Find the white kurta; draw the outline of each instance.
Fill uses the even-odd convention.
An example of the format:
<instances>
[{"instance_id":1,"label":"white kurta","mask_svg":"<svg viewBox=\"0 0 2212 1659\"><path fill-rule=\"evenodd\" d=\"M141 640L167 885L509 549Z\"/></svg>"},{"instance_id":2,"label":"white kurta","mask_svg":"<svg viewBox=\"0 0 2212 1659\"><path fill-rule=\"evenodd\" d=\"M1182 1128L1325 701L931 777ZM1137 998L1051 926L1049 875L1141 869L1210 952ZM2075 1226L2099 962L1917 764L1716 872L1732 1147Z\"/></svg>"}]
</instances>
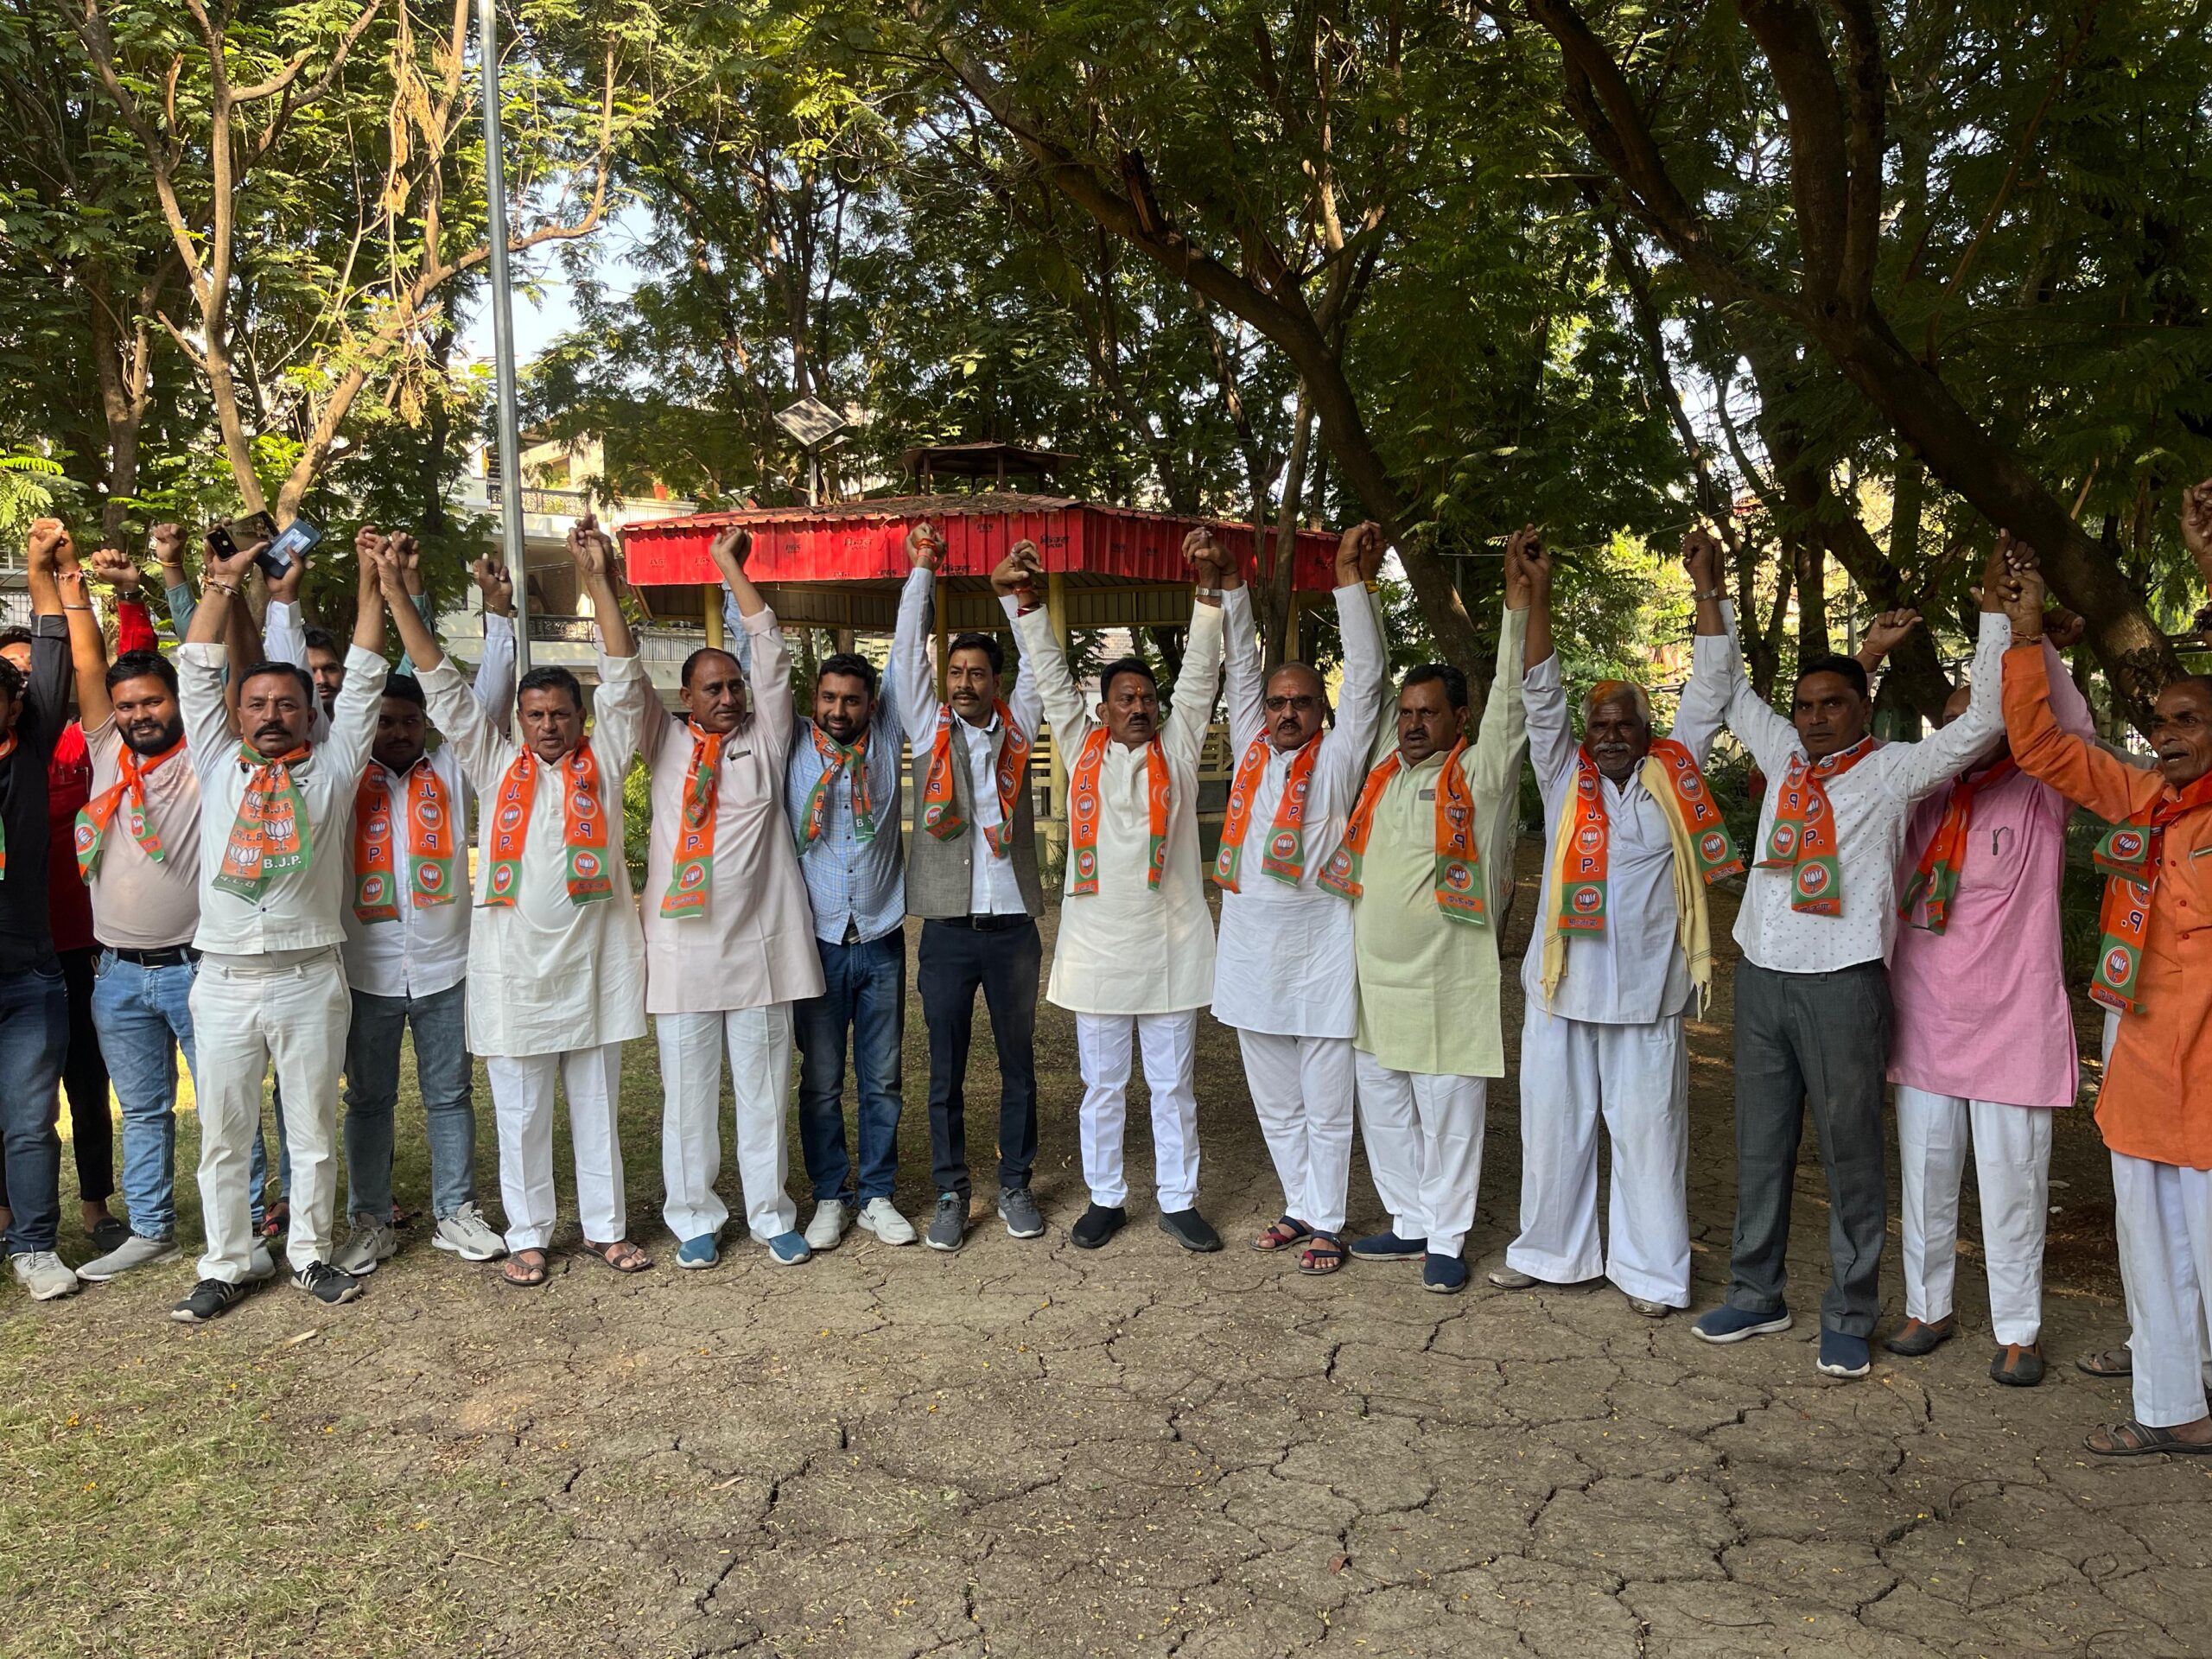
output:
<instances>
[{"instance_id":1,"label":"white kurta","mask_svg":"<svg viewBox=\"0 0 2212 1659\"><path fill-rule=\"evenodd\" d=\"M709 901L705 916L679 921L662 915L691 766L692 738L686 725L650 709L640 748L649 774L653 820L642 908L647 964L646 1007L654 1014L722 1012L759 1007L821 995L823 981L810 906L783 801L785 771L794 732L789 650L772 612L765 610L740 622L748 638L749 721L724 741L721 760Z\"/></svg>"},{"instance_id":2,"label":"white kurta","mask_svg":"<svg viewBox=\"0 0 2212 1659\"><path fill-rule=\"evenodd\" d=\"M1215 1018L1238 1029L1276 1035L1351 1039L1357 1016L1351 906L1318 885L1318 876L1338 842L1365 776L1385 697L1386 657L1379 622L1364 586L1355 584L1335 591L1344 654L1344 679L1335 724L1323 732L1307 797L1304 875L1294 887L1262 873L1262 861L1294 755L1270 748L1250 809L1236 893L1224 891L1213 1006ZM1267 728L1264 692L1249 590L1241 587L1225 594L1227 704L1232 768L1241 764L1249 743Z\"/></svg>"},{"instance_id":3,"label":"white kurta","mask_svg":"<svg viewBox=\"0 0 2212 1659\"><path fill-rule=\"evenodd\" d=\"M1639 769L1624 785L1600 777L1609 829L1605 926L1600 933L1567 932L1567 970L1548 1006L1550 1014L1594 1024L1642 1024L1684 1010L1693 988L1680 946L1673 875L1674 853L1664 807L1645 791ZM1522 967L1522 986L1531 1006L1545 1007L1541 987L1545 924L1556 907L1552 875L1561 804L1578 787L1580 746L1573 732L1557 653L1528 671L1523 679L1529 747L1546 816L1546 855L1540 905ZM1703 765L1725 715L1725 699L1713 682L1693 680L1685 690L1672 734Z\"/></svg>"},{"instance_id":4,"label":"white kurta","mask_svg":"<svg viewBox=\"0 0 2212 1659\"><path fill-rule=\"evenodd\" d=\"M1098 892L1065 897L1047 995L1052 1003L1077 1013L1126 1016L1180 1012L1206 1006L1213 993L1216 945L1202 883L1197 812L1199 764L1221 672L1224 628L1220 607L1199 604L1194 609L1171 709L1160 732L1173 788L1165 868L1158 889L1148 887L1149 843L1146 751L1109 741L1099 768ZM1100 723L1084 705L1045 613L1038 610L1016 620L1023 655L1034 663L1043 705L1062 759L1071 773L1083 742Z\"/></svg>"},{"instance_id":5,"label":"white kurta","mask_svg":"<svg viewBox=\"0 0 2212 1659\"><path fill-rule=\"evenodd\" d=\"M490 872L491 805L520 747L497 731L448 658L423 671L420 677L433 721L461 760L482 803L476 900L470 938L467 1005L469 1049L479 1056L518 1058L566 1054L627 1040L645 1034L644 950L624 850L623 782L655 699L637 657L601 657L592 740L608 819L607 861L614 893L607 900L576 906L568 898L563 839L566 782L562 773L543 773L532 802L516 905L486 908L481 901Z\"/></svg>"}]
</instances>

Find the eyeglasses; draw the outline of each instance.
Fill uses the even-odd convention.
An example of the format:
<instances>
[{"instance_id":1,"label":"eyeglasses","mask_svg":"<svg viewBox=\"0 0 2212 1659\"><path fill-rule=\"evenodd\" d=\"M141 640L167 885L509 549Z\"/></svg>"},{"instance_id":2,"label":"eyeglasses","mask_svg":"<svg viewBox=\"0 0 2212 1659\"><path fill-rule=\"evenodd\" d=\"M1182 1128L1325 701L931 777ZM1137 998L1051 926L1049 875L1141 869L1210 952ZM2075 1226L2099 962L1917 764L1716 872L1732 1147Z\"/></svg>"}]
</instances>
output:
<instances>
[{"instance_id":1,"label":"eyeglasses","mask_svg":"<svg viewBox=\"0 0 2212 1659\"><path fill-rule=\"evenodd\" d=\"M1311 696L1273 696L1264 699L1264 707L1269 714L1279 715L1294 710L1301 714L1312 712L1321 707L1320 699Z\"/></svg>"}]
</instances>

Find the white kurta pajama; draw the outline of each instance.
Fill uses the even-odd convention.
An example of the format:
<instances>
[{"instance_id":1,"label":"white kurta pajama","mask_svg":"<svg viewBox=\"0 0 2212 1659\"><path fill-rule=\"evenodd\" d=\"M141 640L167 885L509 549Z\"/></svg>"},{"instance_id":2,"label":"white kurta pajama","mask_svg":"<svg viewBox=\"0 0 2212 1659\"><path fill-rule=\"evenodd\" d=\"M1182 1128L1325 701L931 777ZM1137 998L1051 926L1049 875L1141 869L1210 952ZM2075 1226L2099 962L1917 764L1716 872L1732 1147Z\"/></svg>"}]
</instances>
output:
<instances>
[{"instance_id":1,"label":"white kurta pajama","mask_svg":"<svg viewBox=\"0 0 2212 1659\"><path fill-rule=\"evenodd\" d=\"M645 1032L644 950L623 849L622 786L654 697L637 657L601 657L591 739L607 823L607 871L614 890L607 899L577 905L568 897L564 831L567 776L560 767L543 768L531 804L515 904L491 908L483 902L492 870L493 803L521 747L496 730L448 658L420 671L432 720L461 761L481 801L478 877L469 945L467 1016L470 1050L486 1060L500 1141L502 1198L511 1250L544 1249L556 1222L551 1167L555 1082L567 1091L576 1167L579 1212L585 1238L605 1244L627 1236L617 1113L621 1045Z\"/></svg>"},{"instance_id":2,"label":"white kurta pajama","mask_svg":"<svg viewBox=\"0 0 2212 1659\"><path fill-rule=\"evenodd\" d=\"M650 779L652 823L643 905L647 1007L655 1018L664 1092L663 1139L665 1222L679 1241L715 1236L728 1218L728 1206L714 1189L722 1161L718 1116L725 1047L734 1087L734 1136L749 1232L762 1243L794 1228L797 1211L788 1194L787 1118L793 1047L792 1001L821 994L823 982L808 901L781 796L794 724L788 649L772 612L739 619L748 642L749 720L722 741L718 767L715 835L706 912L684 919L664 915L695 741L686 723L649 712L640 748Z\"/></svg>"},{"instance_id":3,"label":"white kurta pajama","mask_svg":"<svg viewBox=\"0 0 2212 1659\"><path fill-rule=\"evenodd\" d=\"M354 794L372 747L385 664L379 655L355 647L324 739L290 772L305 810L306 868L274 874L257 898L215 885L252 769L242 761L240 740L231 734L222 689L227 656L220 645L187 642L178 649L179 700L200 794L200 916L193 943L205 954L191 993L201 1148L199 1174L207 1245L198 1275L238 1284L249 1276L252 1247L250 1153L260 1121L263 1083L273 1061L279 1082L292 1160L287 1260L296 1271L330 1256L336 1191L334 1143L338 1083L351 1010L340 953L341 913L351 900L349 829ZM110 837L128 834L118 821Z\"/></svg>"},{"instance_id":4,"label":"white kurta pajama","mask_svg":"<svg viewBox=\"0 0 2212 1659\"><path fill-rule=\"evenodd\" d=\"M1603 1274L1626 1295L1676 1308L1689 1305L1690 1255L1686 1201L1688 1098L1683 1019L1694 991L1681 948L1668 809L1646 791L1638 771L1622 785L1600 778L1608 823L1605 920L1602 931L1566 931L1566 973L1548 1000L1542 988L1546 922L1554 911L1554 870L1562 804L1578 790L1580 748L1573 733L1556 652L1523 676L1529 748L1547 817L1545 875L1522 974L1524 1014L1521 1065L1522 1172L1519 1235L1505 1254L1509 1267L1551 1284L1580 1283ZM1671 734L1703 766L1726 709L1717 688L1694 681L1686 688ZM1602 1120L1611 1144L1610 1249L1601 1252L1598 1207L1598 1128Z\"/></svg>"},{"instance_id":5,"label":"white kurta pajama","mask_svg":"<svg viewBox=\"0 0 2212 1659\"><path fill-rule=\"evenodd\" d=\"M1093 1203L1109 1209L1126 1204L1122 1147L1132 1032L1142 1047L1151 1099L1158 1205L1166 1213L1194 1207L1199 1161L1192 1072L1197 1013L1212 997L1216 944L1202 886L1197 812L1199 765L1220 677L1224 620L1219 606L1196 604L1173 700L1160 737L1172 783L1165 865L1157 890L1150 887L1147 750L1108 741L1098 775L1097 892L1065 897L1046 995L1049 1001L1074 1013L1085 1090L1079 1119L1084 1173ZM1015 620L1022 655L1035 664L1039 690L1058 749L1071 773L1083 743L1098 724L1069 675L1065 657L1041 609Z\"/></svg>"},{"instance_id":6,"label":"white kurta pajama","mask_svg":"<svg viewBox=\"0 0 2212 1659\"><path fill-rule=\"evenodd\" d=\"M1264 873L1261 864L1295 754L1269 748L1249 809L1237 891L1224 891L1212 1013L1238 1033L1250 1095L1284 1192L1284 1212L1317 1232L1334 1236L1344 1224L1354 1121L1354 1032L1357 1008L1351 906L1317 883L1363 781L1382 713L1386 658L1379 621L1363 584L1355 583L1335 592L1344 653L1344 677L1336 721L1319 738L1304 817L1304 874L1294 887ZM1232 768L1269 726L1249 588L1225 594L1227 709Z\"/></svg>"},{"instance_id":7,"label":"white kurta pajama","mask_svg":"<svg viewBox=\"0 0 2212 1659\"><path fill-rule=\"evenodd\" d=\"M1487 1079L1503 1075L1496 925L1501 849L1495 842L1481 847L1491 920L1484 925L1447 919L1435 899L1435 793L1446 753L1395 775L1378 801L1361 876L1363 893L1352 905L1358 1000L1356 1050L1359 1119L1376 1189L1399 1238L1426 1241L1429 1254L1458 1256L1473 1219L1479 1182ZM1478 825L1494 822L1501 798L1516 791L1526 729L1519 672L1528 613L1507 609L1501 623L1499 664L1478 733L1459 762Z\"/></svg>"}]
</instances>

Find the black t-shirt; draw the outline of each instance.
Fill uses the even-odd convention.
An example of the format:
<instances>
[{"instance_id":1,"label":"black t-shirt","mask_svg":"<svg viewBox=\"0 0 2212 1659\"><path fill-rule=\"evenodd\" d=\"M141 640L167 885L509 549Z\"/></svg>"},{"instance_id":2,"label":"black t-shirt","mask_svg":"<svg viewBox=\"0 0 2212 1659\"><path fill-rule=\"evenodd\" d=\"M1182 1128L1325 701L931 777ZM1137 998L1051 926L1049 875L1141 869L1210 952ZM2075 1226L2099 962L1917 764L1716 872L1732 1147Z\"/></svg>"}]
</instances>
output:
<instances>
[{"instance_id":1,"label":"black t-shirt","mask_svg":"<svg viewBox=\"0 0 2212 1659\"><path fill-rule=\"evenodd\" d=\"M65 719L72 664L65 616L35 618L31 671L14 728L17 747L0 766L0 821L5 831L5 871L0 877L0 976L12 976L44 968L51 970L55 962L49 921L48 871L49 854L48 768Z\"/></svg>"}]
</instances>

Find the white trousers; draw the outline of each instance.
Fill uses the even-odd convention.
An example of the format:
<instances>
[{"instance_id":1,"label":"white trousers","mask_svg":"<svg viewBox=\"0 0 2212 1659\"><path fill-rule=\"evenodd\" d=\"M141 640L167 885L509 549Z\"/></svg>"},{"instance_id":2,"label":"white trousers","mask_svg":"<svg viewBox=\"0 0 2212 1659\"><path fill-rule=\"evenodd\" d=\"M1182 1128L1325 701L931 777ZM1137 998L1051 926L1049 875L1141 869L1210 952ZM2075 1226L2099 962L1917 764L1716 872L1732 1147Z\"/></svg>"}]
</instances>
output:
<instances>
[{"instance_id":1,"label":"white trousers","mask_svg":"<svg viewBox=\"0 0 2212 1659\"><path fill-rule=\"evenodd\" d=\"M1975 1162L1993 1338L1999 1344L2031 1344L2039 1340L2043 1268L2049 1199L2049 1167L2054 1125L2052 1111L1942 1095L1898 1084L1896 1100L1901 1168L1903 1255L1908 1316L1926 1323L1940 1322L1953 1313L1961 1183L1970 1141Z\"/></svg>"},{"instance_id":2,"label":"white trousers","mask_svg":"<svg viewBox=\"0 0 2212 1659\"><path fill-rule=\"evenodd\" d=\"M720 1107L723 1050L727 1045L734 1100L734 1140L749 1232L760 1243L793 1230L797 1211L785 1189L788 1170L786 1116L791 1094L793 1039L792 1005L785 1002L741 1010L657 1015L656 1026L664 1095L662 1159L666 1196L663 1218L679 1242L718 1233L729 1217L727 1205L714 1189L721 1168Z\"/></svg>"},{"instance_id":3,"label":"white trousers","mask_svg":"<svg viewBox=\"0 0 2212 1659\"><path fill-rule=\"evenodd\" d=\"M1687 1051L1680 1014L1637 1025L1598 1024L1552 1014L1532 998L1525 1009L1521 1054L1522 1168L1519 1235L1505 1254L1508 1266L1552 1284L1576 1284L1604 1275L1625 1294L1677 1308L1689 1306L1690 1255L1686 1195L1688 1120ZM1601 1256L1598 1197L1598 1130L1601 1119L1611 1143L1609 1246Z\"/></svg>"},{"instance_id":4,"label":"white trousers","mask_svg":"<svg viewBox=\"0 0 2212 1659\"><path fill-rule=\"evenodd\" d=\"M2212 1172L2151 1162L2113 1152L2112 1160L2120 1261L2132 1332L2133 1414L2146 1427L2170 1427L2195 1421L2207 1414L2203 1334L2212 1307Z\"/></svg>"},{"instance_id":5,"label":"white trousers","mask_svg":"<svg viewBox=\"0 0 2212 1659\"><path fill-rule=\"evenodd\" d=\"M1239 1029L1238 1034L1251 1098L1284 1193L1284 1212L1319 1233L1336 1235L1344 1225L1355 1115L1353 1045L1350 1039L1287 1036Z\"/></svg>"},{"instance_id":6,"label":"white trousers","mask_svg":"<svg viewBox=\"0 0 2212 1659\"><path fill-rule=\"evenodd\" d=\"M1163 1213L1195 1207L1199 1162L1193 1071L1198 1012L1191 1011L1130 1016L1076 1014L1080 1071L1085 1087L1078 1119L1084 1174L1093 1203L1104 1207L1122 1207L1128 1198L1122 1163L1133 1039L1141 1045L1143 1071L1149 1092L1155 1163L1156 1203Z\"/></svg>"},{"instance_id":7,"label":"white trousers","mask_svg":"<svg viewBox=\"0 0 2212 1659\"><path fill-rule=\"evenodd\" d=\"M199 1277L244 1283L254 1244L249 1173L266 1075L273 1059L283 1095L283 1126L289 1151L288 1261L296 1270L331 1256L337 1169L334 1148L339 1080L351 1014L350 998L338 950L333 947L284 966L264 969L249 958L202 959L189 998L196 1039L194 1077L201 1135L199 1179L207 1249L198 1266Z\"/></svg>"},{"instance_id":8,"label":"white trousers","mask_svg":"<svg viewBox=\"0 0 2212 1659\"><path fill-rule=\"evenodd\" d=\"M557 1213L553 1173L554 1103L556 1080L568 1098L581 1224L585 1239L602 1244L627 1237L623 1165L617 1124L622 1046L620 1042L553 1055L486 1058L500 1147L500 1183L509 1250L544 1249L550 1243Z\"/></svg>"},{"instance_id":9,"label":"white trousers","mask_svg":"<svg viewBox=\"0 0 2212 1659\"><path fill-rule=\"evenodd\" d=\"M1402 1072L1385 1068L1363 1051L1356 1054L1358 1115L1371 1173L1395 1233L1402 1238L1424 1239L1431 1254L1458 1256L1474 1218L1481 1167L1488 1080L1480 1077Z\"/></svg>"}]
</instances>

